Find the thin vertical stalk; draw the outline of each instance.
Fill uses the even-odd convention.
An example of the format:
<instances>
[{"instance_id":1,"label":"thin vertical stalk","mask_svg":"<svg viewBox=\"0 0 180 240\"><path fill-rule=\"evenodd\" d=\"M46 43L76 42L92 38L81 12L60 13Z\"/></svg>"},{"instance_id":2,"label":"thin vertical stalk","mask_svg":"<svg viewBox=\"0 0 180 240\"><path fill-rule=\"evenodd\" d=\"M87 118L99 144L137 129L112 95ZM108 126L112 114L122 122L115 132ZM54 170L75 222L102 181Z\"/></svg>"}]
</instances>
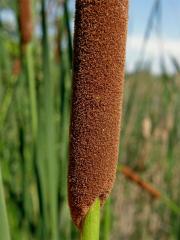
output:
<instances>
[{"instance_id":1,"label":"thin vertical stalk","mask_svg":"<svg viewBox=\"0 0 180 240\"><path fill-rule=\"evenodd\" d=\"M5 198L3 189L3 185L1 173L1 168L0 171L0 239L5 240L10 240L10 236L8 220L7 215L6 209Z\"/></svg>"},{"instance_id":2,"label":"thin vertical stalk","mask_svg":"<svg viewBox=\"0 0 180 240\"><path fill-rule=\"evenodd\" d=\"M39 174L37 171L37 163L36 159L37 159L36 155L37 155L36 151L37 137L38 123L37 100L36 91L35 74L34 70L33 49L33 45L32 41L33 37L33 0L27 0L29 1L22 0L17 1L18 5L17 12L19 26L19 30L21 39L20 43L21 55L23 65L23 76L27 79L28 83L30 110L31 120L32 142L32 150L31 148L34 171L36 179L38 193L40 198L39 187L38 182L39 184ZM23 172L23 176L24 184L23 182L24 190L28 185L28 177L27 171L29 162L24 160L23 165L24 170ZM28 196L28 192L25 194L23 190L23 198L24 210L25 218L28 219L30 215L28 208L27 202Z\"/></svg>"},{"instance_id":3,"label":"thin vertical stalk","mask_svg":"<svg viewBox=\"0 0 180 240\"><path fill-rule=\"evenodd\" d=\"M66 25L65 20L64 14L58 21L57 27L58 39L58 48L57 48L60 61L60 76L59 87L60 101L59 105L60 121L60 158L59 167L60 171L59 176L59 200L58 204L59 210L59 229L60 235L62 239L71 239L71 223L69 215L69 210L67 207L67 188L66 179L67 175L68 149L69 131L70 105L70 92L71 94L70 83L71 79L69 76L70 72L69 69L69 49L64 49L62 40L65 34ZM66 60L66 54L68 57Z\"/></svg>"},{"instance_id":4,"label":"thin vertical stalk","mask_svg":"<svg viewBox=\"0 0 180 240\"><path fill-rule=\"evenodd\" d=\"M73 55L72 51L73 53L72 48L72 37L71 33L70 20L69 13L68 4L68 0L65 0L64 3L64 15L65 23L67 31L68 39L68 51L69 59L70 67L72 67L72 61Z\"/></svg>"},{"instance_id":5,"label":"thin vertical stalk","mask_svg":"<svg viewBox=\"0 0 180 240\"><path fill-rule=\"evenodd\" d=\"M42 35L43 57L43 65L44 87L43 97L44 111L44 128L45 126L44 132L45 156L47 177L46 181L47 185L48 209L49 217L48 222L49 220L49 225L50 239L54 240L58 239L58 205L57 201L58 197L58 169L57 160L55 154L55 138L54 125L53 94L53 82L51 78L50 67L49 45L48 40L48 31L46 11L46 0L41 0L42 28L43 37Z\"/></svg>"},{"instance_id":6,"label":"thin vertical stalk","mask_svg":"<svg viewBox=\"0 0 180 240\"><path fill-rule=\"evenodd\" d=\"M110 198L108 199L107 200L104 206L103 216L102 229L102 238L100 239L105 240L109 240L110 238L111 221L111 200Z\"/></svg>"},{"instance_id":7,"label":"thin vertical stalk","mask_svg":"<svg viewBox=\"0 0 180 240\"><path fill-rule=\"evenodd\" d=\"M43 232L42 230L41 233L43 237L41 238L46 239L44 238L46 231L46 225L45 218L43 214L44 213L43 211L45 208L45 203L44 205L45 200L43 198L43 194L45 191L44 183L42 179L42 171L38 166L38 159L42 158L43 155L37 155L42 151L38 149L40 136L37 135L39 134L38 127L38 122L39 122L37 109L36 89L34 80L35 79L31 76L34 75L34 72L28 72L30 73L29 78L29 89L30 93L31 111L32 125L33 145L32 154L35 177L36 177L36 181L39 204L40 221L40 225L41 231L43 228ZM28 56L28 67L30 67L32 63L31 60L32 60L31 56L30 59Z\"/></svg>"},{"instance_id":8,"label":"thin vertical stalk","mask_svg":"<svg viewBox=\"0 0 180 240\"><path fill-rule=\"evenodd\" d=\"M81 240L99 240L100 221L100 200L98 199L97 198L90 208L88 212L86 217L85 218L82 228L81 235Z\"/></svg>"},{"instance_id":9,"label":"thin vertical stalk","mask_svg":"<svg viewBox=\"0 0 180 240\"><path fill-rule=\"evenodd\" d=\"M61 197L63 201L66 200L67 196L66 175L67 177L67 158L68 140L69 126L70 105L69 103L71 89L70 91L70 85L69 88L67 87L69 79L70 79L69 74L67 67L66 60L65 56L69 50L70 49L63 49L63 43L62 41L58 44L60 44L59 49L59 54L61 58L60 69L60 82L59 86L60 96L60 109L59 107L60 115L60 132L61 152L61 163L60 161L61 167L60 165L61 172L60 181L61 179L60 186L61 186L60 193ZM58 38L62 39L65 31L64 21L62 20L61 28L58 26L60 29L58 29L60 37Z\"/></svg>"},{"instance_id":10,"label":"thin vertical stalk","mask_svg":"<svg viewBox=\"0 0 180 240\"><path fill-rule=\"evenodd\" d=\"M32 45L31 43L27 45L25 53L26 69L26 74L28 79L29 85L30 102L31 108L32 127L32 132L34 141L36 139L37 131L38 118L37 109L36 93L35 78L34 74L33 57L32 49Z\"/></svg>"}]
</instances>

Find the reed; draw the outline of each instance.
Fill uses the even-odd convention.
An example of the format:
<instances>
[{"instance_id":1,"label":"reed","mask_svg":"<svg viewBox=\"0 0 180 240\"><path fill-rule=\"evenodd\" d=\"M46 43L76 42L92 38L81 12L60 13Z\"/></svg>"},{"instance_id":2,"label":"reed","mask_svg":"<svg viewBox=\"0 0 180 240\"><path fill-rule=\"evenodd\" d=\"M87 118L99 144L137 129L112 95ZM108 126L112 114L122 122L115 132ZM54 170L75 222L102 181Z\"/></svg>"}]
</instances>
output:
<instances>
[{"instance_id":1,"label":"reed","mask_svg":"<svg viewBox=\"0 0 180 240\"><path fill-rule=\"evenodd\" d=\"M32 5L32 1L30 0L18 0L19 20L19 27L21 43L21 53L24 70L25 75L28 81L29 85L30 104L31 108L32 127L32 131L33 137L35 140L37 133L38 116L37 111L37 103L35 78L33 60L33 47L32 43L33 33L33 26Z\"/></svg>"},{"instance_id":2,"label":"reed","mask_svg":"<svg viewBox=\"0 0 180 240\"><path fill-rule=\"evenodd\" d=\"M35 187L37 196L36 196L39 200L38 204L39 206L40 198L38 189L39 187L39 173L37 169L37 145L38 123L38 113L36 83L35 78L34 53L33 32L34 34L33 21L33 0L18 0L17 3L18 3L17 7L18 12L17 13L18 17L20 40L20 52L22 72L20 76L21 85L23 81L27 81L29 94L28 99L28 105L30 114L31 124L30 126L31 130L31 139L32 143L31 148L31 159L29 162L25 156L22 162L23 168L23 188L25 189L29 187L29 182L28 169L31 165L33 169L32 175L35 176L36 182ZM28 203L29 199L33 199L28 191L27 192L23 192L24 222L28 222L30 229L31 219L29 212ZM38 222L37 226L39 227Z\"/></svg>"},{"instance_id":3,"label":"reed","mask_svg":"<svg viewBox=\"0 0 180 240\"><path fill-rule=\"evenodd\" d=\"M71 41L71 30L70 32L70 36L67 32L67 25L70 26L70 18L69 13L70 15L69 9L63 10L63 15L60 19L61 24L58 28L57 32L59 32L59 38L62 40L58 42L59 48L58 50L60 58L60 73L59 90L60 102L59 106L60 120L60 152L59 170L60 168L59 179L59 210L60 234L63 239L68 239L72 237L69 235L73 235L72 239L76 233L72 228L71 229L72 224L70 220L69 209L67 203L67 168L68 170L67 163L68 156L69 134L70 111L71 87L71 72L72 60L69 53L72 51L72 46L68 44L68 48L64 48L64 40L69 42L69 38ZM62 6L65 8L65 5ZM66 2L63 4L67 4Z\"/></svg>"},{"instance_id":4,"label":"reed","mask_svg":"<svg viewBox=\"0 0 180 240\"><path fill-rule=\"evenodd\" d=\"M84 220L91 212L91 207L96 199L100 200L101 205L105 202L112 188L115 177L118 154L119 137L124 75L125 53L127 27L128 9L128 0L120 1L116 0L108 1L101 1L95 0L87 1L77 0L76 5L74 47L73 78L73 90L72 103L71 126L70 151L70 157L68 183L69 199L69 203L73 220L77 227L82 231L84 224Z\"/></svg>"},{"instance_id":5,"label":"reed","mask_svg":"<svg viewBox=\"0 0 180 240\"><path fill-rule=\"evenodd\" d=\"M38 168L41 175L41 184L43 189L42 193L43 209L44 221L47 229L46 230L47 235L46 238L55 240L58 239L58 165L56 156L55 145L55 134L54 107L54 97L53 99L54 91L54 84L53 80L51 76L51 69L49 49L49 41L47 19L47 13L46 2L45 0L41 0L41 16L42 38L42 63L43 83L41 95L41 103L42 108L40 112L40 127L39 132L40 138L39 147ZM40 157L42 153L43 158Z\"/></svg>"}]
</instances>

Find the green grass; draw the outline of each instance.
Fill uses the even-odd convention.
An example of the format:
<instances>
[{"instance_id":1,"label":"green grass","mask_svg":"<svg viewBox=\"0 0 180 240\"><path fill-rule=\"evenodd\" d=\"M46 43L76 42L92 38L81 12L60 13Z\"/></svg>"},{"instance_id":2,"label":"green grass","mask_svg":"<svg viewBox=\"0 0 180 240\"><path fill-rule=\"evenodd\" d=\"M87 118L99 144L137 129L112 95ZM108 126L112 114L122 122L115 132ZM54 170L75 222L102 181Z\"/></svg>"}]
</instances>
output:
<instances>
[{"instance_id":1,"label":"green grass","mask_svg":"<svg viewBox=\"0 0 180 240\"><path fill-rule=\"evenodd\" d=\"M1 168L0 171L0 216L1 220L0 229L0 239L10 240L9 225L7 215L6 205L5 201L5 197L3 187L3 185L1 173Z\"/></svg>"}]
</instances>

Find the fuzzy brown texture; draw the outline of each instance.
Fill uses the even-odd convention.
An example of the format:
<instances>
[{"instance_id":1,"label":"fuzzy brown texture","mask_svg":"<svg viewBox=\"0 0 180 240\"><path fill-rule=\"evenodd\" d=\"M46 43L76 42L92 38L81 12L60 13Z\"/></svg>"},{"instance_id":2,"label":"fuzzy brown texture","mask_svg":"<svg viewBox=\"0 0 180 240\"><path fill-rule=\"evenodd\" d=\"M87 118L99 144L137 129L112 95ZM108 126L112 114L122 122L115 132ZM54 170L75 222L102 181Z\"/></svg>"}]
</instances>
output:
<instances>
[{"instance_id":1,"label":"fuzzy brown texture","mask_svg":"<svg viewBox=\"0 0 180 240\"><path fill-rule=\"evenodd\" d=\"M19 24L21 37L21 41L22 45L26 45L27 44L31 41L33 32L32 14L31 4L31 0L19 0Z\"/></svg>"},{"instance_id":2,"label":"fuzzy brown texture","mask_svg":"<svg viewBox=\"0 0 180 240\"><path fill-rule=\"evenodd\" d=\"M73 220L77 227L80 229L85 216L89 208L96 198L100 198L102 204L104 203L112 188L115 179L118 154L121 112L123 89L124 76L125 54L127 29L128 11L128 0L76 0L76 7L74 46L73 83L72 112L71 121L70 150L70 158L68 180L68 185L69 203Z\"/></svg>"},{"instance_id":3,"label":"fuzzy brown texture","mask_svg":"<svg viewBox=\"0 0 180 240\"><path fill-rule=\"evenodd\" d=\"M132 169L126 166L124 166L123 168L122 166L121 172L128 178L132 181L137 184L144 190L148 192L153 198L158 198L156 199L160 198L161 194L160 192L153 187L148 183L141 179L141 177L135 173Z\"/></svg>"}]
</instances>

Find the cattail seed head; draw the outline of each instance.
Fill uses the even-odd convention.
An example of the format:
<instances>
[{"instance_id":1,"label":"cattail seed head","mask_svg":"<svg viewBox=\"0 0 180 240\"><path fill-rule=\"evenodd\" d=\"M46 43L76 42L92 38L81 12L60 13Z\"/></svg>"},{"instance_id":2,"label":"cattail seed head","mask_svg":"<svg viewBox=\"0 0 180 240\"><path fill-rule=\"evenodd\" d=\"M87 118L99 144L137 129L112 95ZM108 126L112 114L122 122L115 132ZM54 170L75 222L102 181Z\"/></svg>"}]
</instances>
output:
<instances>
[{"instance_id":1,"label":"cattail seed head","mask_svg":"<svg viewBox=\"0 0 180 240\"><path fill-rule=\"evenodd\" d=\"M71 123L70 148L70 157L68 181L69 203L73 220L77 227L80 228L84 218L95 199L99 198L102 204L106 199L110 192L114 182L116 171L116 167L118 156L118 152L120 125L122 99L123 89L126 39L128 12L128 0L76 0L75 32L74 39L74 51L73 84L72 110Z\"/></svg>"},{"instance_id":2,"label":"cattail seed head","mask_svg":"<svg viewBox=\"0 0 180 240\"><path fill-rule=\"evenodd\" d=\"M21 41L22 45L26 45L27 44L32 40L33 28L32 17L31 0L19 0L19 24L21 37Z\"/></svg>"}]
</instances>

